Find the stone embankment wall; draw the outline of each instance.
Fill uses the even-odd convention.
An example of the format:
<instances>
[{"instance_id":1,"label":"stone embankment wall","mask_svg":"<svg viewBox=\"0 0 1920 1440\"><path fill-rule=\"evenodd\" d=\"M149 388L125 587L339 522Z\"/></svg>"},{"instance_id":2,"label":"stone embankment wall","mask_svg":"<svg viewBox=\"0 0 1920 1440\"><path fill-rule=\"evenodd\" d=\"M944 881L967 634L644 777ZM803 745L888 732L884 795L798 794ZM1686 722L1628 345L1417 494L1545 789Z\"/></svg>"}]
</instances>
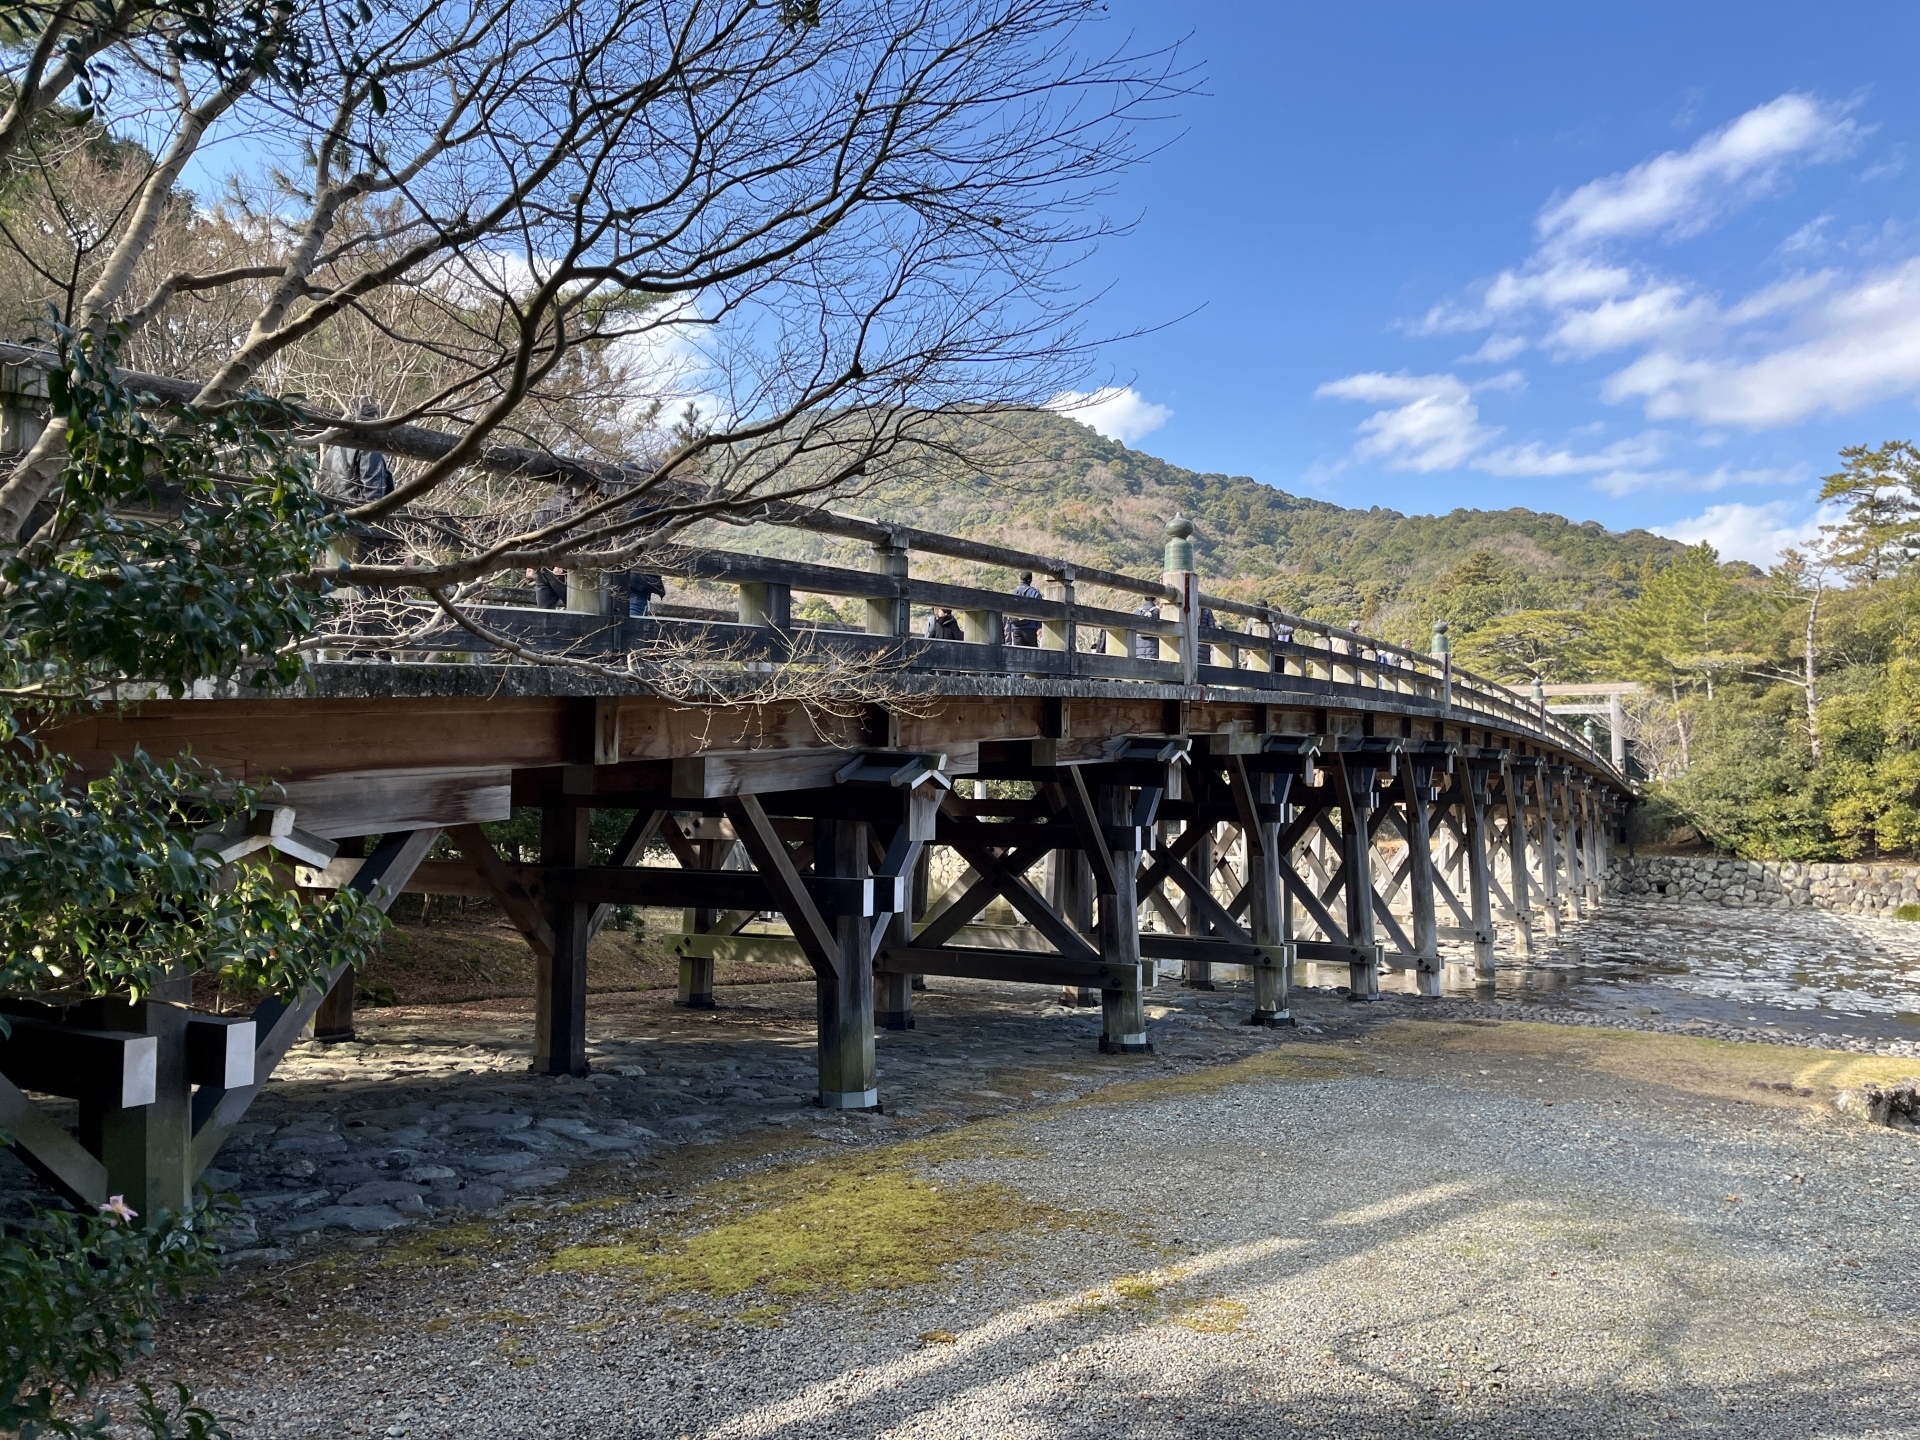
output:
<instances>
[{"instance_id":1,"label":"stone embankment wall","mask_svg":"<svg viewBox=\"0 0 1920 1440\"><path fill-rule=\"evenodd\" d=\"M1744 907L1807 908L1865 915L1890 915L1899 906L1920 903L1920 866L1876 863L1825 863L1750 861L1727 858L1654 855L1632 857L1616 854L1609 865L1605 885L1609 894L1651 901L1698 902Z\"/></svg>"}]
</instances>

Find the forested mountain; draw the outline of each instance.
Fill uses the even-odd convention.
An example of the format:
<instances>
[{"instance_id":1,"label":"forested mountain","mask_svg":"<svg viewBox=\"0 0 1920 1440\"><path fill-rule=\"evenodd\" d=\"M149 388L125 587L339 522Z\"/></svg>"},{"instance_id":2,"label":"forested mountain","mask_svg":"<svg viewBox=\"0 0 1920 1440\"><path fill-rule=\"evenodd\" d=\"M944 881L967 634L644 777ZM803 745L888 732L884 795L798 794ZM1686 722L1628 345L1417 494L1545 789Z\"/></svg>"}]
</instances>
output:
<instances>
[{"instance_id":1,"label":"forested mountain","mask_svg":"<svg viewBox=\"0 0 1920 1440\"><path fill-rule=\"evenodd\" d=\"M1425 640L1435 619L1448 618L1464 629L1516 610L1576 609L1633 595L1644 563L1674 558L1684 547L1643 530L1614 533L1597 524L1521 509L1410 516L1378 506L1364 511L1289 494L1251 478L1190 471L1109 439L1063 415L1035 412L982 424L962 437L958 450L978 463L956 465L933 478L876 489L835 506L845 511L1003 543L1141 574L1160 568L1166 522L1178 513L1194 521L1199 562L1206 588L1245 599L1261 598L1314 618L1365 627L1409 641ZM794 556L827 554L833 543L791 531L756 532L754 548Z\"/></svg>"}]
</instances>

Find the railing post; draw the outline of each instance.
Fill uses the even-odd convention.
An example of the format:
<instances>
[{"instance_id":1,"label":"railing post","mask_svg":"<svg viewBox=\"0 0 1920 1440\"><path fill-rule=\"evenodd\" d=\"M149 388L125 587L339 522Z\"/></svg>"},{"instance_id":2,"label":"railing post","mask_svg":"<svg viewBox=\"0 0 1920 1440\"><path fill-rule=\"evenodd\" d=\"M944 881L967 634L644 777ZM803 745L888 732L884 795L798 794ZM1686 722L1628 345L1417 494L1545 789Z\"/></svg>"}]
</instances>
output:
<instances>
[{"instance_id":1,"label":"railing post","mask_svg":"<svg viewBox=\"0 0 1920 1440\"><path fill-rule=\"evenodd\" d=\"M1452 709L1452 684L1449 627L1446 621L1436 621L1433 628L1431 654L1439 662L1441 669L1441 701L1444 715L1450 717Z\"/></svg>"},{"instance_id":2,"label":"railing post","mask_svg":"<svg viewBox=\"0 0 1920 1440\"><path fill-rule=\"evenodd\" d=\"M1180 663L1184 685L1197 684L1199 641L1198 635L1199 621L1198 576L1195 572L1191 522L1177 516L1167 527L1163 582L1177 591L1179 633L1174 641L1161 640L1162 658Z\"/></svg>"},{"instance_id":3,"label":"railing post","mask_svg":"<svg viewBox=\"0 0 1920 1440\"><path fill-rule=\"evenodd\" d=\"M788 585L769 583L742 583L739 587L739 620L742 624L766 627L784 633L791 630L791 589Z\"/></svg>"},{"instance_id":4,"label":"railing post","mask_svg":"<svg viewBox=\"0 0 1920 1440\"><path fill-rule=\"evenodd\" d=\"M1261 618L1248 620L1247 633L1249 640L1266 639L1266 645L1250 644L1242 647L1246 668L1250 671L1270 674L1284 669L1283 663L1271 648L1276 627L1270 612Z\"/></svg>"},{"instance_id":5,"label":"railing post","mask_svg":"<svg viewBox=\"0 0 1920 1440\"><path fill-rule=\"evenodd\" d=\"M1616 692L1608 694L1608 723L1610 731L1610 756L1615 771L1624 773L1626 759L1625 748L1626 738L1624 732L1624 708L1620 694Z\"/></svg>"},{"instance_id":6,"label":"railing post","mask_svg":"<svg viewBox=\"0 0 1920 1440\"><path fill-rule=\"evenodd\" d=\"M874 573L895 582L896 594L866 600L866 630L868 634L901 637L911 634L911 609L905 591L910 572L910 551L895 539L873 545L871 568Z\"/></svg>"},{"instance_id":7,"label":"railing post","mask_svg":"<svg viewBox=\"0 0 1920 1440\"><path fill-rule=\"evenodd\" d=\"M1049 576L1045 589L1047 598L1066 607L1064 618L1042 620L1040 648L1073 654L1077 647L1077 630L1073 613L1075 582L1075 571L1070 566L1058 574Z\"/></svg>"},{"instance_id":8,"label":"railing post","mask_svg":"<svg viewBox=\"0 0 1920 1440\"><path fill-rule=\"evenodd\" d=\"M566 573L567 610L575 612L602 615L607 614L607 594L601 571L569 568Z\"/></svg>"},{"instance_id":9,"label":"railing post","mask_svg":"<svg viewBox=\"0 0 1920 1440\"><path fill-rule=\"evenodd\" d=\"M1547 728L1547 702L1542 678L1536 674L1533 680L1531 694L1536 714L1535 722L1539 731L1544 735Z\"/></svg>"}]
</instances>

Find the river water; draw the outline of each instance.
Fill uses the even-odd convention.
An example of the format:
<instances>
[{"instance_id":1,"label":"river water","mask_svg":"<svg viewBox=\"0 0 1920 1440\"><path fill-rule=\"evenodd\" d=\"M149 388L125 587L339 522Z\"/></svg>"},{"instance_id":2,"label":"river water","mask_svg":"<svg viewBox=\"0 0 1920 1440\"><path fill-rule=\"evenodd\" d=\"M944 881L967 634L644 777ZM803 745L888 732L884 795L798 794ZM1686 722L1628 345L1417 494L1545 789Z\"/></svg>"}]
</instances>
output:
<instances>
[{"instance_id":1,"label":"river water","mask_svg":"<svg viewBox=\"0 0 1920 1440\"><path fill-rule=\"evenodd\" d=\"M1512 957L1508 930L1502 926L1494 997L1613 1015L1779 1028L1850 1038L1920 1041L1920 923L1798 909L1782 911L1611 899L1593 915L1565 925L1557 943L1536 934L1532 961ZM1446 984L1450 993L1486 995L1474 982L1469 964L1448 963ZM1471 961L1467 947L1450 943L1443 947L1450 962Z\"/></svg>"}]
</instances>

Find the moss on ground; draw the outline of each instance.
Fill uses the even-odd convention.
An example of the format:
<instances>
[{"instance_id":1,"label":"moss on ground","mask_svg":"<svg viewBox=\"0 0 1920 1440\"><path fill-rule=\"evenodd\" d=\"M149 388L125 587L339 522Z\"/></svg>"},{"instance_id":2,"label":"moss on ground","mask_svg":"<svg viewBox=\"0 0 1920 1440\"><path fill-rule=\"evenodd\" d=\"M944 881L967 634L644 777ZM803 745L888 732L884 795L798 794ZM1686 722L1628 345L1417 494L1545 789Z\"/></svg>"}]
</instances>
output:
<instances>
[{"instance_id":1,"label":"moss on ground","mask_svg":"<svg viewBox=\"0 0 1920 1440\"><path fill-rule=\"evenodd\" d=\"M394 1242L379 1254L379 1263L388 1266L417 1266L439 1268L474 1269L479 1265L479 1255L500 1249L506 1242L494 1224L487 1222L469 1222L426 1230Z\"/></svg>"},{"instance_id":2,"label":"moss on ground","mask_svg":"<svg viewBox=\"0 0 1920 1440\"><path fill-rule=\"evenodd\" d=\"M551 1271L627 1272L648 1283L656 1295L693 1294L720 1301L749 1293L778 1299L822 1292L856 1293L930 1283L960 1261L997 1258L1018 1233L1048 1230L1070 1222L1064 1211L1029 1200L1004 1184L930 1179L925 1166L991 1151L996 1137L971 1136L914 1141L871 1151L785 1166L766 1173L710 1182L693 1195L691 1209L666 1225L642 1227L592 1243L564 1246L542 1267ZM779 1315L765 1303L744 1316L767 1324Z\"/></svg>"},{"instance_id":3,"label":"moss on ground","mask_svg":"<svg viewBox=\"0 0 1920 1440\"><path fill-rule=\"evenodd\" d=\"M1351 1071L1354 1055L1327 1045L1290 1044L1282 1048L1269 1049L1233 1062L1181 1073L1109 1085L1059 1107L1132 1103L1170 1097L1213 1093L1241 1084L1270 1079L1315 1080L1340 1078Z\"/></svg>"},{"instance_id":4,"label":"moss on ground","mask_svg":"<svg viewBox=\"0 0 1920 1440\"><path fill-rule=\"evenodd\" d=\"M1915 1072L1914 1060L1760 1043L1738 1042L1671 1034L1511 1021L1496 1022L1393 1021L1371 1032L1358 1048L1371 1052L1435 1053L1537 1061L1545 1066L1594 1070L1629 1081L1657 1085L1698 1096L1777 1106L1827 1106L1836 1091L1875 1081L1897 1080Z\"/></svg>"}]
</instances>

